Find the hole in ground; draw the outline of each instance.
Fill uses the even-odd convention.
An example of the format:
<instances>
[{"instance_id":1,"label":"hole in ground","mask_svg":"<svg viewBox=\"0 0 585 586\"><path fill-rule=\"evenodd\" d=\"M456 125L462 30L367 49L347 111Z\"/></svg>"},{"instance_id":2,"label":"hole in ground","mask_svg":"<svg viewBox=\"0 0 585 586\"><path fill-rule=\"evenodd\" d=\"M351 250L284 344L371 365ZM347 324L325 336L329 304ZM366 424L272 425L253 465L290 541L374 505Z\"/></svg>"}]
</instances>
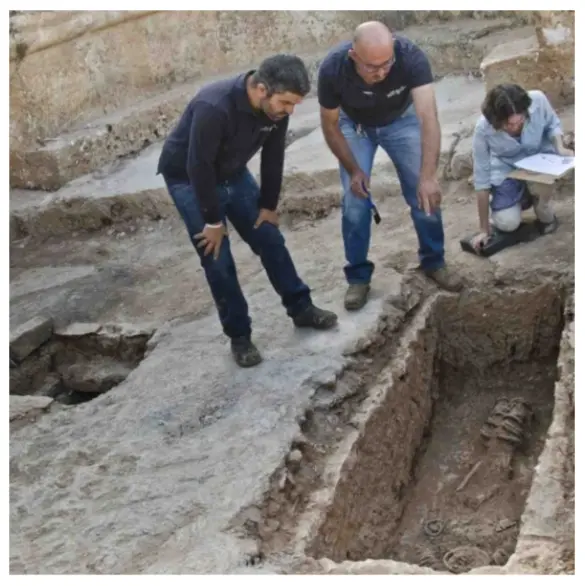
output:
<instances>
[{"instance_id":1,"label":"hole in ground","mask_svg":"<svg viewBox=\"0 0 585 586\"><path fill-rule=\"evenodd\" d=\"M50 339L31 354L22 362L11 369L10 394L48 396L64 404L72 405L87 402L110 390L125 380L144 358L148 341L153 334L154 330L143 330L115 324L105 325L74 323L60 333L54 333Z\"/></svg>"},{"instance_id":2,"label":"hole in ground","mask_svg":"<svg viewBox=\"0 0 585 586\"><path fill-rule=\"evenodd\" d=\"M459 298L439 298L408 351L403 372L381 373L379 380L391 380L359 429L361 433L343 462L339 479L316 536L305 551L310 557L336 560L392 559L457 573L490 564L504 565L515 549L521 517L537 463L552 416L557 359L563 326L563 294L546 284L530 292L505 292L494 294L472 294Z\"/></svg>"}]
</instances>

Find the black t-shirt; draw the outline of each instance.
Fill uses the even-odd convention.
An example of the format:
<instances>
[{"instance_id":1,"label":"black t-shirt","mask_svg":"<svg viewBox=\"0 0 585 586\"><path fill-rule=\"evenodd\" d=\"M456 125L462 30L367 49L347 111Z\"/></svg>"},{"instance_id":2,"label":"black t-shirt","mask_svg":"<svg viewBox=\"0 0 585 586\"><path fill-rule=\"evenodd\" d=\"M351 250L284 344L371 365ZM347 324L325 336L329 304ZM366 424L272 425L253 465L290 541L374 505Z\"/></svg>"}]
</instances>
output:
<instances>
[{"instance_id":1,"label":"black t-shirt","mask_svg":"<svg viewBox=\"0 0 585 586\"><path fill-rule=\"evenodd\" d=\"M320 67L318 79L318 97L320 105L327 109L341 108L355 123L373 127L385 126L401 115L412 102L411 89L434 82L429 59L420 48L404 37L394 36L395 62L384 80L371 86L367 85L356 71L354 63L348 54L353 42L347 40L334 48L326 57Z\"/></svg>"}]
</instances>

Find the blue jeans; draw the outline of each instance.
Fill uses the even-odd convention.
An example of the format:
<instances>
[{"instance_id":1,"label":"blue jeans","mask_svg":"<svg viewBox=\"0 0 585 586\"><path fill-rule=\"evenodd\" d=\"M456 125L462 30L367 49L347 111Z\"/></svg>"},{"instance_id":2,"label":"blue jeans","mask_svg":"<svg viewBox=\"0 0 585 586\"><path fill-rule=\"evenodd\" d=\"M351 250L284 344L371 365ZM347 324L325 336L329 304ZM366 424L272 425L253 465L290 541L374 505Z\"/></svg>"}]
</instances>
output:
<instances>
[{"instance_id":1,"label":"blue jeans","mask_svg":"<svg viewBox=\"0 0 585 586\"><path fill-rule=\"evenodd\" d=\"M492 186L491 191L491 196L490 207L492 211L498 211L511 208L521 202L526 188L526 184L524 181L511 178L507 178L498 186Z\"/></svg>"},{"instance_id":2,"label":"blue jeans","mask_svg":"<svg viewBox=\"0 0 585 586\"><path fill-rule=\"evenodd\" d=\"M277 227L266 222L254 228L259 212L258 202L260 193L258 185L247 169L240 174L217 186L217 194L221 205L222 220L225 224L227 218L241 237L260 258L272 285L281 298L289 316L293 317L311 305L310 290L299 277L285 244L284 237ZM202 249L196 248L216 305L224 333L231 338L251 335L251 321L246 300L240 287L228 236L222 242L218 259L214 259L212 253L204 257ZM195 245L194 235L202 232L205 223L201 214L198 200L190 183L173 181L165 178L168 190L187 228L191 241Z\"/></svg>"},{"instance_id":3,"label":"blue jeans","mask_svg":"<svg viewBox=\"0 0 585 586\"><path fill-rule=\"evenodd\" d=\"M427 216L418 206L417 193L422 159L420 126L412 105L401 117L384 127L359 127L342 111L340 115L340 128L359 166L367 176L371 176L374 158L378 145L384 149L392 161L396 169L403 195L411 210L411 215L418 238L420 266L424 270L432 271L444 266L444 235L441 213L438 208L431 216ZM371 232L372 213L367 200L352 193L350 185L350 176L340 164L340 173L343 190L342 211L342 230L347 264L344 268L347 281L351 284L361 284L370 282L374 269L374 264L368 260Z\"/></svg>"}]
</instances>

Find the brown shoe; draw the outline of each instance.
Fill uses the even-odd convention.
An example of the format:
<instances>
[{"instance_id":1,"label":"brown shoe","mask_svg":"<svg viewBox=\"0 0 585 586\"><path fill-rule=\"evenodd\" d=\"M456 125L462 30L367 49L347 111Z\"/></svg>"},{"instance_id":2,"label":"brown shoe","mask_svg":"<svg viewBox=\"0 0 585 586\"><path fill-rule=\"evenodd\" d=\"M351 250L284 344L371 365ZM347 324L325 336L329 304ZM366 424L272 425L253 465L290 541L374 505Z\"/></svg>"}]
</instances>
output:
<instances>
[{"instance_id":1,"label":"brown shoe","mask_svg":"<svg viewBox=\"0 0 585 586\"><path fill-rule=\"evenodd\" d=\"M262 362L262 356L256 347L250 339L246 337L231 338L231 351L236 363L242 368L246 368L256 366Z\"/></svg>"},{"instance_id":2,"label":"brown shoe","mask_svg":"<svg viewBox=\"0 0 585 586\"><path fill-rule=\"evenodd\" d=\"M333 312L319 308L311 304L310 306L294 317L293 321L296 327L303 328L310 328L318 330L327 330L332 328L336 325L338 320L337 315Z\"/></svg>"},{"instance_id":3,"label":"brown shoe","mask_svg":"<svg viewBox=\"0 0 585 586\"><path fill-rule=\"evenodd\" d=\"M447 291L454 292L459 292L463 287L463 283L457 275L447 269L448 268L444 266L433 271L424 271L427 276L434 281L441 288Z\"/></svg>"},{"instance_id":4,"label":"brown shoe","mask_svg":"<svg viewBox=\"0 0 585 586\"><path fill-rule=\"evenodd\" d=\"M359 310L366 304L370 289L370 284L350 284L345 295L344 304L346 309L352 311Z\"/></svg>"}]
</instances>

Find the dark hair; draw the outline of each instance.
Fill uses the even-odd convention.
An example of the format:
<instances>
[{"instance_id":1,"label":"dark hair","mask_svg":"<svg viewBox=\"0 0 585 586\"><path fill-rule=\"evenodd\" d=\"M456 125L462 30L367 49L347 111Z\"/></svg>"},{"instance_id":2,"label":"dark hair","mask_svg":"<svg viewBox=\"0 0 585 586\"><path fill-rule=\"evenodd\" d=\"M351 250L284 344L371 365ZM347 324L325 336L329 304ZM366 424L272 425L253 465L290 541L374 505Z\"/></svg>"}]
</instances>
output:
<instances>
[{"instance_id":1,"label":"dark hair","mask_svg":"<svg viewBox=\"0 0 585 586\"><path fill-rule=\"evenodd\" d=\"M482 113L492 127L499 130L503 126L510 116L517 114L523 114L528 116L528 110L532 102L531 98L523 88L515 84L500 84L491 89L486 96L481 109Z\"/></svg>"},{"instance_id":2,"label":"dark hair","mask_svg":"<svg viewBox=\"0 0 585 586\"><path fill-rule=\"evenodd\" d=\"M282 93L289 92L302 97L306 96L310 90L310 82L308 73L304 63L300 58L294 55L284 54L278 54L267 58L260 65L257 71L255 71L252 77L252 83L254 87L261 83L266 87L269 96Z\"/></svg>"}]
</instances>

